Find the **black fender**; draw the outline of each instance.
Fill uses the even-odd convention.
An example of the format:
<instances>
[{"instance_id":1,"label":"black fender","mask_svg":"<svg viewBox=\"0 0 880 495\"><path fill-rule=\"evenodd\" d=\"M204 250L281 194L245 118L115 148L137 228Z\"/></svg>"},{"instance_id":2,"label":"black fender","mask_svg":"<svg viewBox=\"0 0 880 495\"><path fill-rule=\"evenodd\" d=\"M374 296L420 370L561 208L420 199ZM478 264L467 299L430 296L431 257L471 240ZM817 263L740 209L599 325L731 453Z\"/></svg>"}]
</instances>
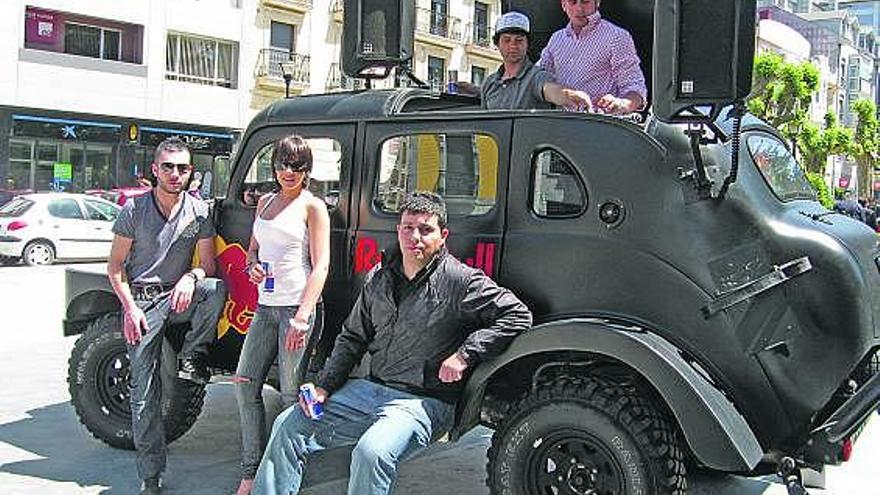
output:
<instances>
[{"instance_id":1,"label":"black fender","mask_svg":"<svg viewBox=\"0 0 880 495\"><path fill-rule=\"evenodd\" d=\"M107 313L117 311L121 306L119 301L110 284L105 268L97 269L92 269L84 267L68 267L65 272L65 286L66 290L65 307L65 318L63 322L63 330L64 336L76 335L83 332L88 323Z\"/></svg>"},{"instance_id":2,"label":"black fender","mask_svg":"<svg viewBox=\"0 0 880 495\"><path fill-rule=\"evenodd\" d=\"M561 351L580 352L609 357L630 367L650 383L666 403L677 421L691 450L702 464L717 470L743 472L752 470L761 459L763 451L752 430L737 409L717 387L683 358L679 349L659 335L642 329L613 326L603 320L591 319L569 319L540 325L517 337L507 350L498 357L480 364L469 378L458 406L458 420L450 436L455 439L479 423L484 394L487 385L495 373L511 363L526 356Z\"/></svg>"}]
</instances>

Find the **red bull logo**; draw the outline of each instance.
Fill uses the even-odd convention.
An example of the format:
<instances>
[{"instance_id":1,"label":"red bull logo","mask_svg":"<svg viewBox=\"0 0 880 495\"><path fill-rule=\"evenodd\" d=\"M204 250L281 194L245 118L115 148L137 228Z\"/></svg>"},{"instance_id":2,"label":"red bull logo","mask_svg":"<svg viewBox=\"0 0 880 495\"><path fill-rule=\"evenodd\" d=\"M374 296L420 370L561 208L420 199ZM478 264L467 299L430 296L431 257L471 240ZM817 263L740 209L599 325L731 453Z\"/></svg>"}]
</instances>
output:
<instances>
[{"instance_id":1,"label":"red bull logo","mask_svg":"<svg viewBox=\"0 0 880 495\"><path fill-rule=\"evenodd\" d=\"M257 286L250 282L249 278L245 271L247 266L247 253L241 245L236 243L229 245L218 235L215 239L217 274L225 282L228 292L228 297L222 314L218 322L217 333L218 339L223 337L231 328L242 334L246 334L255 312L258 302Z\"/></svg>"},{"instance_id":2,"label":"red bull logo","mask_svg":"<svg viewBox=\"0 0 880 495\"><path fill-rule=\"evenodd\" d=\"M381 256L377 241L373 238L367 237L362 237L358 239L355 252L354 268L355 274L362 274L368 272L381 261ZM490 278L494 278L494 263L496 242L477 242L474 256L466 258L463 261L466 265L483 270Z\"/></svg>"}]
</instances>

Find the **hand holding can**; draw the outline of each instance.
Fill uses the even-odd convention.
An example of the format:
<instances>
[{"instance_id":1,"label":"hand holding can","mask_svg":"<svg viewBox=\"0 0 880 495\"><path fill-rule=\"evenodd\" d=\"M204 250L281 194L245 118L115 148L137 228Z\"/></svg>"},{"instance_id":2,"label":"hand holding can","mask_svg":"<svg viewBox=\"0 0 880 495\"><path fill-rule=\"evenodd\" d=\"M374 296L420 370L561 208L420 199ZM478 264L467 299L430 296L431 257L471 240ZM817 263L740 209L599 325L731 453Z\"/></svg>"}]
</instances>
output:
<instances>
[{"instance_id":1,"label":"hand holding can","mask_svg":"<svg viewBox=\"0 0 880 495\"><path fill-rule=\"evenodd\" d=\"M311 419L316 420L321 418L323 414L322 402L319 398L315 385L311 383L307 383L300 386L299 392L300 402L305 414Z\"/></svg>"}]
</instances>

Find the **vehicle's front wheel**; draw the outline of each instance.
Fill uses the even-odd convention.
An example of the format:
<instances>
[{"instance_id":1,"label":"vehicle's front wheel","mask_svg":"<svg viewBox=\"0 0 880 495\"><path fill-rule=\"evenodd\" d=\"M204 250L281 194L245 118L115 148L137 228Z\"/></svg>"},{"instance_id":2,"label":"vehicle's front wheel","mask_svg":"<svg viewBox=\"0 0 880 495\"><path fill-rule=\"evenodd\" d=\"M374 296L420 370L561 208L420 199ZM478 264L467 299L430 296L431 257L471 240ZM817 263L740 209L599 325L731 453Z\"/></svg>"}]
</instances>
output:
<instances>
[{"instance_id":1,"label":"vehicle's front wheel","mask_svg":"<svg viewBox=\"0 0 880 495\"><path fill-rule=\"evenodd\" d=\"M130 450L134 448L131 420L129 382L130 366L126 344L123 339L121 317L117 312L103 316L92 322L76 343L69 359L68 383L72 402L81 422L95 437L111 446ZM161 374L163 387L161 408L166 439L169 443L180 437L192 427L201 411L205 394L205 387L176 377L176 357L173 349L167 340L163 342Z\"/></svg>"},{"instance_id":2,"label":"vehicle's front wheel","mask_svg":"<svg viewBox=\"0 0 880 495\"><path fill-rule=\"evenodd\" d=\"M55 259L55 251L52 245L45 241L33 241L27 245L23 251L23 255L22 257L25 263L30 266L47 265L51 265Z\"/></svg>"},{"instance_id":3,"label":"vehicle's front wheel","mask_svg":"<svg viewBox=\"0 0 880 495\"><path fill-rule=\"evenodd\" d=\"M594 376L580 377L562 376L542 385L513 406L505 421L494 434L488 456L488 482L491 493L509 495L577 494L628 495L680 495L686 493L686 474L683 450L676 429L668 418L656 408L633 385Z\"/></svg>"}]
</instances>

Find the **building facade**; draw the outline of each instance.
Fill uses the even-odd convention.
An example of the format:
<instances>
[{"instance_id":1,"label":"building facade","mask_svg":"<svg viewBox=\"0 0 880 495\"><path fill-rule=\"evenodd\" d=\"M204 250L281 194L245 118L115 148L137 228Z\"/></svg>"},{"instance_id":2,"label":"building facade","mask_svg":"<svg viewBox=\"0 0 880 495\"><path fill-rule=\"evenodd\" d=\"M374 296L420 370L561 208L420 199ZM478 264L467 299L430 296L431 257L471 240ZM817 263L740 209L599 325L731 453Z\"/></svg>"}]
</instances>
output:
<instances>
[{"instance_id":1,"label":"building facade","mask_svg":"<svg viewBox=\"0 0 880 495\"><path fill-rule=\"evenodd\" d=\"M213 174L214 190L223 193L237 133L258 112L277 98L358 88L362 82L349 80L340 70L343 10L343 0L58 0L12 0L0 3L0 14L8 27L0 33L0 188L40 190L59 188L76 191L130 186L147 173L156 144L168 136L182 137L193 147L196 169ZM479 84L501 61L492 43L492 26L501 12L499 0L417 0L413 70L416 76L439 91L451 76ZM375 86L394 86L392 77Z\"/></svg>"}]
</instances>

